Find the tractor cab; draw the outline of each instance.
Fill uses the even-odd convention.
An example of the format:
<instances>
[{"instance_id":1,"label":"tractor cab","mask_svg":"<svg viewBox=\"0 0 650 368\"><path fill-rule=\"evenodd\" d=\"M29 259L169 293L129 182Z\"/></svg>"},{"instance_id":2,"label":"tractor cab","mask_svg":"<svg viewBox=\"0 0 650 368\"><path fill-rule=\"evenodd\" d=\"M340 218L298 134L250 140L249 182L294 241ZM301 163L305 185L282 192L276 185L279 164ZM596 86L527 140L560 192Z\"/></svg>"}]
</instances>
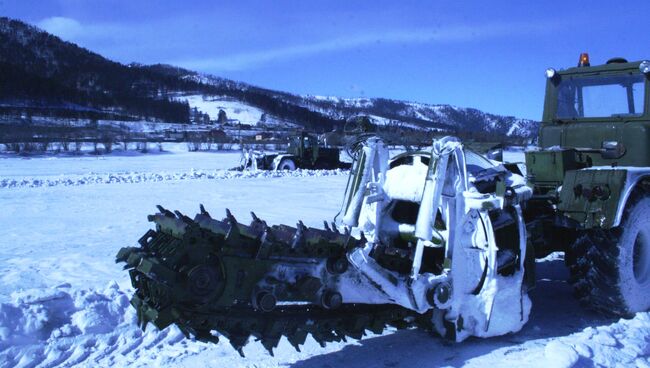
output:
<instances>
[{"instance_id":1,"label":"tractor cab","mask_svg":"<svg viewBox=\"0 0 650 368\"><path fill-rule=\"evenodd\" d=\"M614 58L601 65L591 66L588 54L581 54L577 67L560 70L546 69L547 82L543 116L539 136L539 148L525 154L529 181L533 183L536 194L555 196L559 195L558 188L567 183L567 174L576 170L603 167L650 167L650 111L648 107L649 89L650 61L629 62L621 58ZM617 182L623 181L624 172L610 174L623 176ZM625 185L619 182L617 186Z\"/></svg>"},{"instance_id":2,"label":"tractor cab","mask_svg":"<svg viewBox=\"0 0 650 368\"><path fill-rule=\"evenodd\" d=\"M302 131L299 135L290 138L287 150L287 157L291 156L291 159L295 161L296 167L322 169L345 168L350 166L339 161L339 149L335 148L330 148L323 146L316 136Z\"/></svg>"},{"instance_id":3,"label":"tractor cab","mask_svg":"<svg viewBox=\"0 0 650 368\"><path fill-rule=\"evenodd\" d=\"M546 70L547 83L543 116L539 139L539 144L542 149L556 148L571 148L581 155L577 167L585 167L615 164L621 166L650 166L650 113L648 106L650 61L628 62L622 58L612 58L604 65L591 66L588 54L582 54L577 67L557 71L552 68Z\"/></svg>"},{"instance_id":4,"label":"tractor cab","mask_svg":"<svg viewBox=\"0 0 650 368\"><path fill-rule=\"evenodd\" d=\"M306 161L315 162L319 155L319 146L318 141L316 137L305 132L301 132L300 135L295 136L290 138L288 144L287 153Z\"/></svg>"}]
</instances>

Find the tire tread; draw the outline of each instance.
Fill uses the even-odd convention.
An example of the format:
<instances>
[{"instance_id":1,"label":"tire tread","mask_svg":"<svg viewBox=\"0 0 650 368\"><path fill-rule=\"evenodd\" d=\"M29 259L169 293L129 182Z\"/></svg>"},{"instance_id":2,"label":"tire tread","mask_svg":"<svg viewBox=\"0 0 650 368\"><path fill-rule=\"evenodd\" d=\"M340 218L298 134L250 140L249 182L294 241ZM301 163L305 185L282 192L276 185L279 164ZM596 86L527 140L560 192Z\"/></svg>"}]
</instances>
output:
<instances>
[{"instance_id":1,"label":"tire tread","mask_svg":"<svg viewBox=\"0 0 650 368\"><path fill-rule=\"evenodd\" d=\"M569 283L574 287L574 295L583 306L601 313L625 317L629 317L635 313L629 310L623 297L619 266L618 262L620 253L619 242L621 238L626 221L635 205L648 194L637 191L630 198L623 216L622 226L610 229L592 229L584 231L572 245L569 250L573 255L566 258L572 260L568 265L570 272Z\"/></svg>"}]
</instances>

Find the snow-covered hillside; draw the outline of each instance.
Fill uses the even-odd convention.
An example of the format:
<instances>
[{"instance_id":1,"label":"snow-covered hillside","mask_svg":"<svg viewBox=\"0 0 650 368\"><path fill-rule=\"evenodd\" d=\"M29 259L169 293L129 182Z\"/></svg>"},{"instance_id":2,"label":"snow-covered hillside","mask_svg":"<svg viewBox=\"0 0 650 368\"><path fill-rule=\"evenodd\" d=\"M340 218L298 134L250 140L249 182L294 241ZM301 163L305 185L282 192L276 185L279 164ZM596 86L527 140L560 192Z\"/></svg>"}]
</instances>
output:
<instances>
[{"instance_id":1,"label":"snow-covered hillside","mask_svg":"<svg viewBox=\"0 0 650 368\"><path fill-rule=\"evenodd\" d=\"M223 110L230 124L255 125L262 124L269 126L298 127L296 124L276 117L267 113L263 110L247 103L228 96L210 95L203 94L183 95L182 94L175 98L180 101L187 101L191 108L196 108L200 113L208 114L211 120L217 120L219 115L219 111Z\"/></svg>"},{"instance_id":2,"label":"snow-covered hillside","mask_svg":"<svg viewBox=\"0 0 650 368\"><path fill-rule=\"evenodd\" d=\"M532 120L494 114L474 109L442 104L432 104L381 98L342 98L334 96L296 95L289 93L265 89L209 75L181 71L181 78L214 87L224 92L225 96L205 95L191 95L185 97L190 105L209 115L214 119L220 106L231 116L226 108L231 109L236 116L242 116L242 123L255 120L264 111L236 97L224 97L228 94L235 96L263 96L270 98L278 104L293 105L315 112L335 121L345 120L355 115L369 115L377 125L393 125L414 129L437 129L442 131L479 132L521 137L535 137L540 124ZM301 124L298 120L278 118L267 112L267 118Z\"/></svg>"},{"instance_id":3,"label":"snow-covered hillside","mask_svg":"<svg viewBox=\"0 0 650 368\"><path fill-rule=\"evenodd\" d=\"M228 119L235 120L239 123L247 125L255 125L262 119L263 111L255 107L246 104L231 98L227 98L215 96L203 95L190 95L179 98L187 100L191 108L196 108L200 111L209 115L212 120L216 120L221 109L227 114Z\"/></svg>"},{"instance_id":4,"label":"snow-covered hillside","mask_svg":"<svg viewBox=\"0 0 650 368\"><path fill-rule=\"evenodd\" d=\"M244 350L247 358L241 358L224 339L219 345L212 345L185 339L175 327L159 332L150 326L144 333L137 326L135 313L128 303L131 291L128 275L113 261L118 248L131 245L150 227L145 215L154 212L156 203L193 215L201 202L215 216L227 207L242 221L248 220L250 209L271 224L284 223L291 224L300 219L308 226L321 226L323 219L331 219L338 210L347 178L339 172L303 172L290 175L265 175L229 176L222 171L239 163L239 154L177 152L165 154L132 156L76 157L0 158L0 181L57 182L53 185L24 185L0 187L0 222L4 231L0 241L0 367L44 367L67 366L98 367L287 367L437 367L441 366L496 367L528 366L535 367L650 367L650 315L642 312L630 320L609 319L583 310L572 297L561 255L555 254L537 263L537 289L531 292L533 308L529 322L520 333L489 339L471 339L459 344L452 344L419 330L387 330L381 335L370 335L362 340L329 344L323 349L310 337L301 352L296 352L286 340L281 341L272 358L262 346L252 341ZM165 180L95 180L76 185L66 185L80 177L124 178L133 177L133 173L146 177L161 177ZM218 176L183 176L191 172L214 173ZM320 193L318 201L313 201L313 193ZM520 155L509 155L516 162Z\"/></svg>"},{"instance_id":5,"label":"snow-covered hillside","mask_svg":"<svg viewBox=\"0 0 650 368\"><path fill-rule=\"evenodd\" d=\"M399 100L399 96L389 98L361 98L351 99L305 96L270 89L161 64L149 65L117 63L20 21L0 16L0 60L8 71L3 81L6 88L0 90L0 118L15 124L40 124L44 118L55 124L63 123L72 125L85 120L116 120L141 132L142 122L189 123L205 120L195 120L192 107L216 120L221 109L234 124L256 125L263 119L264 124L292 128L298 127L320 132L341 128L344 120L356 115L371 115L379 125L393 124L405 128L434 129L468 135L489 135L500 138L507 135L528 138L537 134L537 122L493 114L469 108L413 102ZM14 139L9 133L7 138L0 132L0 140Z\"/></svg>"},{"instance_id":6,"label":"snow-covered hillside","mask_svg":"<svg viewBox=\"0 0 650 368\"><path fill-rule=\"evenodd\" d=\"M510 136L531 137L536 135L539 127L538 122L527 119L521 119L509 116L503 116L484 112L474 109L442 104L432 104L376 98L342 98L330 96L317 96L305 95L302 105L333 117L345 118L347 112L352 111L368 114L374 118L375 123L382 125L391 123L420 129L437 128L443 130L478 131L498 133Z\"/></svg>"}]
</instances>

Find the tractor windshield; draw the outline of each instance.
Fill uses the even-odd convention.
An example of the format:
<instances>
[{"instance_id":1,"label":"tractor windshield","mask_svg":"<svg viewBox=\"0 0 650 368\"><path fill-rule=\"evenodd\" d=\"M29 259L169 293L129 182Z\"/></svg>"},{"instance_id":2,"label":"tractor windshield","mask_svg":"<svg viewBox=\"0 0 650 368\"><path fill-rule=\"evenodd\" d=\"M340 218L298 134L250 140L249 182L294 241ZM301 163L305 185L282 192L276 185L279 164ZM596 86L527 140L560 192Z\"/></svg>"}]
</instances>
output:
<instances>
[{"instance_id":1,"label":"tractor windshield","mask_svg":"<svg viewBox=\"0 0 650 368\"><path fill-rule=\"evenodd\" d=\"M555 117L559 119L602 118L622 116L639 116L643 114L645 95L644 76L639 74L629 74L612 76L564 76L557 87L557 107Z\"/></svg>"}]
</instances>

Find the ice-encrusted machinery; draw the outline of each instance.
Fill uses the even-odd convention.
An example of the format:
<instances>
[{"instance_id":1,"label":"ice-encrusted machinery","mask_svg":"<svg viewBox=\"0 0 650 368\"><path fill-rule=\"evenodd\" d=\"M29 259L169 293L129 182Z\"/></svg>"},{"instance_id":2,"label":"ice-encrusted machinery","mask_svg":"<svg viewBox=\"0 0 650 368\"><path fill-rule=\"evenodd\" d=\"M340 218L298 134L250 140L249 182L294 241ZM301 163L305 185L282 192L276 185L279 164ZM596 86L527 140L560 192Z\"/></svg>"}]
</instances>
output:
<instances>
[{"instance_id":1,"label":"ice-encrusted machinery","mask_svg":"<svg viewBox=\"0 0 650 368\"><path fill-rule=\"evenodd\" d=\"M576 297L585 305L600 312L627 317L650 308L650 99L650 61L629 62L621 58L610 59L606 64L591 66L588 54L581 54L578 67L562 70L548 69L543 117L539 133L539 146L526 150L526 170L496 163L466 148L452 137L436 140L428 151L405 153L389 159L386 147L378 138L365 139L354 162L338 222L321 230L308 227L270 226L254 215L251 225L239 224L228 210L226 219L215 220L203 209L194 219L164 209L149 218L157 225L143 236L138 247L121 249L116 260L126 263L135 291L132 301L143 326L151 322L161 329L174 323L187 335L212 342L225 335L239 351L253 335L271 352L283 335L297 348L310 333L319 343L362 336L366 330L381 332L385 326L428 328L458 342L470 336L489 337L519 330L528 318L530 303L527 293L534 283L534 260L557 251L563 252Z\"/></svg>"},{"instance_id":2,"label":"ice-encrusted machinery","mask_svg":"<svg viewBox=\"0 0 650 368\"><path fill-rule=\"evenodd\" d=\"M488 337L518 331L527 321L531 305L526 292L532 284L530 265L534 258L527 245L521 206L532 194L522 177L467 149L452 137L435 141L429 150L390 157L381 139L371 137L361 146L352 168L338 222L320 229L307 227L300 221L296 227L268 224L253 214L250 225L239 223L227 209L224 220L214 219L204 208L193 218L159 207L159 212L148 217L157 226L139 239L139 247L122 248L116 258L128 268L135 293L131 302L143 327L150 323L161 329L175 323L187 336L215 342L223 335L240 353L252 335L271 352L283 335L297 350L309 334L321 344L350 337L359 338L368 330L379 333L388 325L400 328L415 326L431 329L453 340L460 341L470 336Z\"/></svg>"}]
</instances>

